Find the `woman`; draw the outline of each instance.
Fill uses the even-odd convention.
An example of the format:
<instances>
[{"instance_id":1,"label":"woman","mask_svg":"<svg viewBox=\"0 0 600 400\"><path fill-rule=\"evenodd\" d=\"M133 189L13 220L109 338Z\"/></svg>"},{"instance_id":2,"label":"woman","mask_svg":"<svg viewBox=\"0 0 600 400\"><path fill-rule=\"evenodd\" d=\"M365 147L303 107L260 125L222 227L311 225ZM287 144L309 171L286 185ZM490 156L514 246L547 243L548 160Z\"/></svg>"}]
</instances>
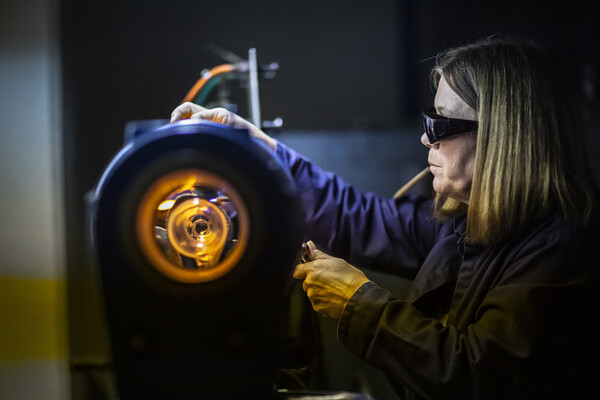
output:
<instances>
[{"instance_id":1,"label":"woman","mask_svg":"<svg viewBox=\"0 0 600 400\"><path fill-rule=\"evenodd\" d=\"M413 196L390 200L363 194L225 110L206 110L187 102L172 113L172 119L201 118L245 128L273 148L288 167L298 187L306 217L305 233L318 246L357 265L414 279L406 299L397 299L342 259L329 256L311 244L311 261L296 267L295 278L304 280L303 287L317 312L338 319L338 339L353 352L388 375L393 384L413 398L454 399L481 398L579 398L598 394L598 294L600 290L595 252L599 244L597 193L586 159L580 120L566 81L550 60L533 44L494 38L441 52L431 75L437 89L433 111L423 113L425 131L420 140L427 146L436 198L432 201Z\"/></svg>"}]
</instances>

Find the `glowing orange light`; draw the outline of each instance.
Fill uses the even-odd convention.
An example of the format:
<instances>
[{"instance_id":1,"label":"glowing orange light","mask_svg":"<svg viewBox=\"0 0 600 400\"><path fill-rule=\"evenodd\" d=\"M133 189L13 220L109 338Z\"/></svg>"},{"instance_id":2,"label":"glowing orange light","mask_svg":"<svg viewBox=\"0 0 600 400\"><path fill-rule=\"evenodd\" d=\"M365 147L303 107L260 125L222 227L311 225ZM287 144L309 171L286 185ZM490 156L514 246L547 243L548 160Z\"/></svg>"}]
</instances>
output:
<instances>
[{"instance_id":1,"label":"glowing orange light","mask_svg":"<svg viewBox=\"0 0 600 400\"><path fill-rule=\"evenodd\" d=\"M211 172L194 169L186 169L172 172L161 177L146 191L138 205L136 224L138 242L143 253L152 266L164 275L174 280L186 283L208 282L219 278L226 274L236 266L245 252L250 231L249 215L244 202L235 189L221 177ZM233 222L229 218L226 211L220 205L225 204L236 212L236 229L230 226ZM221 203L202 197L204 192L216 192L220 193ZM198 268L190 268L190 264L182 265L184 259L194 261ZM158 211L168 211L167 217L159 216ZM227 240L231 245L225 246Z\"/></svg>"}]
</instances>

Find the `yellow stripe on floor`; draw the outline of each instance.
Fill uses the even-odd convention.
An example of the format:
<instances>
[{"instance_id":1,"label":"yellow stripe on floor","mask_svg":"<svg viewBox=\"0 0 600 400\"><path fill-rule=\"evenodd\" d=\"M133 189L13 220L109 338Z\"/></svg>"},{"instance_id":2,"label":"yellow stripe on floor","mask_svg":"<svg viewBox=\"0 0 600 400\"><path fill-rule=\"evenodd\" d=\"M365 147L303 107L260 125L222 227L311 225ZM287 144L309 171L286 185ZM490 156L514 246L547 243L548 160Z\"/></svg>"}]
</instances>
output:
<instances>
[{"instance_id":1,"label":"yellow stripe on floor","mask_svg":"<svg viewBox=\"0 0 600 400\"><path fill-rule=\"evenodd\" d=\"M33 359L66 358L66 287L64 279L45 279L23 278L0 276L0 363Z\"/></svg>"}]
</instances>

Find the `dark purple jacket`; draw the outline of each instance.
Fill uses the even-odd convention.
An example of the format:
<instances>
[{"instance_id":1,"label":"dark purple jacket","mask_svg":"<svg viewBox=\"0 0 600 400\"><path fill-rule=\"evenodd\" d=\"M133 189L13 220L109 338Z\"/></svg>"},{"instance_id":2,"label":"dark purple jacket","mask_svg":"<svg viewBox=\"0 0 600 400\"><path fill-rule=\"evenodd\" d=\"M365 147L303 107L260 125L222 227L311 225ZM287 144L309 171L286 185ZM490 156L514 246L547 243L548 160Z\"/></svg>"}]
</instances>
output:
<instances>
[{"instance_id":1,"label":"dark purple jacket","mask_svg":"<svg viewBox=\"0 0 600 400\"><path fill-rule=\"evenodd\" d=\"M305 237L333 255L346 259L354 265L414 279L406 299L398 299L372 282L363 285L347 304L338 326L338 339L358 356L385 373L399 392L404 388L410 397L440 399L600 398L599 309L600 287L598 277L600 250L598 221L582 227L557 217L526 225L506 243L493 247L478 248L464 245L465 219L440 222L432 217L432 201L412 196L392 200L361 193L334 175L324 171L282 144L278 144L277 154L288 167L297 185L305 214Z\"/></svg>"}]
</instances>

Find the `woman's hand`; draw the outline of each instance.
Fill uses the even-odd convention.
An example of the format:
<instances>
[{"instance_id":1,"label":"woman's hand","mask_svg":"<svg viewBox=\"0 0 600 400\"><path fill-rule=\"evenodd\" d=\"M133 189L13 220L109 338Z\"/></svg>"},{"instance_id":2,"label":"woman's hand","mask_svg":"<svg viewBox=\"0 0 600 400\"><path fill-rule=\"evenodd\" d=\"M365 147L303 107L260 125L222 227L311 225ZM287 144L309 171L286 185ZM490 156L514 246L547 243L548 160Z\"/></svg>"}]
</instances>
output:
<instances>
[{"instance_id":1,"label":"woman's hand","mask_svg":"<svg viewBox=\"0 0 600 400\"><path fill-rule=\"evenodd\" d=\"M342 316L345 307L349 300L360 287L369 280L363 272L341 259L332 257L318 250L312 242L307 242L310 249L309 256L312 261L297 265L292 277L299 279L304 279L303 288L311 302L315 311L322 315L338 319Z\"/></svg>"},{"instance_id":2,"label":"woman's hand","mask_svg":"<svg viewBox=\"0 0 600 400\"><path fill-rule=\"evenodd\" d=\"M252 136L264 142L270 148L275 152L276 144L275 140L270 137L254 125L235 114L224 108L220 108L208 109L190 102L185 102L179 106L172 112L170 122L172 123L184 119L199 119L206 120L222 124L237 129L247 129Z\"/></svg>"}]
</instances>

